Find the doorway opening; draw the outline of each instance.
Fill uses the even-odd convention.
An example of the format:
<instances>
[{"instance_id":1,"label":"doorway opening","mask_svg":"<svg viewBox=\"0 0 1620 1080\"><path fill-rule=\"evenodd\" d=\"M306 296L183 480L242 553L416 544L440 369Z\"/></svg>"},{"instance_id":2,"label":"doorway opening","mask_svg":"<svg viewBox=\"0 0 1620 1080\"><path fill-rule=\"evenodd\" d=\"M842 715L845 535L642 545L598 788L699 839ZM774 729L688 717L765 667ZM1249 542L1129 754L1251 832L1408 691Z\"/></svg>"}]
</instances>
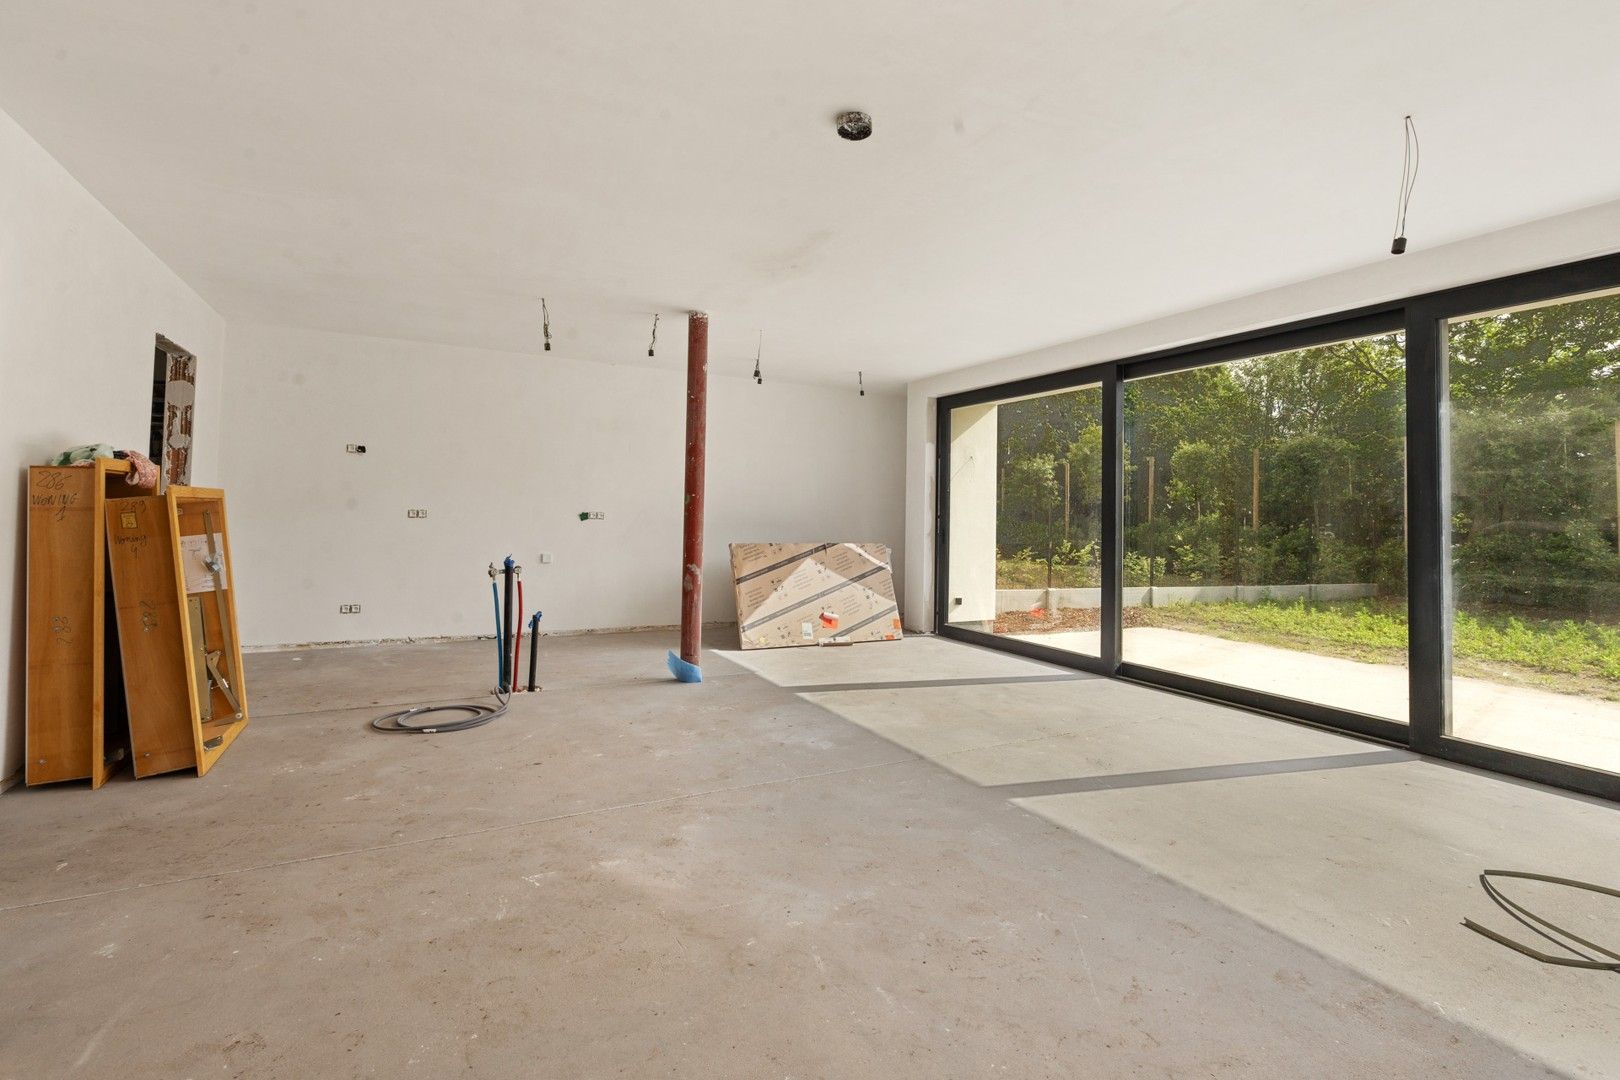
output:
<instances>
[{"instance_id":1,"label":"doorway opening","mask_svg":"<svg viewBox=\"0 0 1620 1080\"><path fill-rule=\"evenodd\" d=\"M149 448L148 455L159 468L159 491L165 490L170 484L189 485L191 477L191 458L197 357L160 334L156 338L154 355Z\"/></svg>"}]
</instances>

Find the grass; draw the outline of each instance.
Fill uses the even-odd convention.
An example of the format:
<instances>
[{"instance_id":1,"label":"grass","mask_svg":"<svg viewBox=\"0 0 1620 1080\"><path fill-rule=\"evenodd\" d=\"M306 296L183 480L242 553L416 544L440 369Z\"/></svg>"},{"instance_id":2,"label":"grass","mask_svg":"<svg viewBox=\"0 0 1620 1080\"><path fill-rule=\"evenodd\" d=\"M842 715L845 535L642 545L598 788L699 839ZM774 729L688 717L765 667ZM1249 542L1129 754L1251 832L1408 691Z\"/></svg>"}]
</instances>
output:
<instances>
[{"instance_id":1,"label":"grass","mask_svg":"<svg viewBox=\"0 0 1620 1080\"><path fill-rule=\"evenodd\" d=\"M1046 567L1043 562L1019 559L997 559L997 589L1047 589ZM1054 565L1051 588L1078 588L1093 587L1087 566Z\"/></svg>"},{"instance_id":2,"label":"grass","mask_svg":"<svg viewBox=\"0 0 1620 1080\"><path fill-rule=\"evenodd\" d=\"M1458 674L1525 683L1570 693L1620 700L1620 627L1570 619L1539 619L1510 614L1458 612L1453 627L1454 666ZM1144 624L1191 630L1226 638L1372 662L1401 663L1406 659L1407 627L1405 606L1399 602L1368 600L1316 602L1288 602L1184 604L1141 610Z\"/></svg>"}]
</instances>

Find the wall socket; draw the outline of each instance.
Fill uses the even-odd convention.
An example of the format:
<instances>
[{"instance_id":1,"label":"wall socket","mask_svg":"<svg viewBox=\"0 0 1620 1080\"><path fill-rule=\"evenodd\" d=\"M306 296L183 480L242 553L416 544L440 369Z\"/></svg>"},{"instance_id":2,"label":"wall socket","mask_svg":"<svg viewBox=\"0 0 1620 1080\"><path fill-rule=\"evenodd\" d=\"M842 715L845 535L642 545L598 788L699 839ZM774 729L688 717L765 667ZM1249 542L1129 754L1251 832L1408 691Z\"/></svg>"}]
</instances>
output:
<instances>
[{"instance_id":1,"label":"wall socket","mask_svg":"<svg viewBox=\"0 0 1620 1080\"><path fill-rule=\"evenodd\" d=\"M346 452L356 454L364 454L367 452L364 444L346 444Z\"/></svg>"},{"instance_id":2,"label":"wall socket","mask_svg":"<svg viewBox=\"0 0 1620 1080\"><path fill-rule=\"evenodd\" d=\"M341 614L357 614L361 613L361 605L357 603L355 604L341 604L339 610Z\"/></svg>"},{"instance_id":3,"label":"wall socket","mask_svg":"<svg viewBox=\"0 0 1620 1080\"><path fill-rule=\"evenodd\" d=\"M418 519L425 518L429 515L426 509L407 509L407 517L413 519Z\"/></svg>"},{"instance_id":4,"label":"wall socket","mask_svg":"<svg viewBox=\"0 0 1620 1080\"><path fill-rule=\"evenodd\" d=\"M543 552L538 555L538 563L547 565L551 564L553 560L552 554L548 552Z\"/></svg>"},{"instance_id":5,"label":"wall socket","mask_svg":"<svg viewBox=\"0 0 1620 1080\"><path fill-rule=\"evenodd\" d=\"M579 520L583 521L592 520L603 520L605 516L604 512L594 511L585 511L579 513Z\"/></svg>"}]
</instances>

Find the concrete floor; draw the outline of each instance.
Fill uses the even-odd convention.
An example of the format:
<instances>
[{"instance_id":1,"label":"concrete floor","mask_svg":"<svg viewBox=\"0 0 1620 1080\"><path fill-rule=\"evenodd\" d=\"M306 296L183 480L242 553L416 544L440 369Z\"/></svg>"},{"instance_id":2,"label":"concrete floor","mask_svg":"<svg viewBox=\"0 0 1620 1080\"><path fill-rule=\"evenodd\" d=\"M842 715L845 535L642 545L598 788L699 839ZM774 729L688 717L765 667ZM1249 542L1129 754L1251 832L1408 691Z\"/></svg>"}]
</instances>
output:
<instances>
[{"instance_id":1,"label":"concrete floor","mask_svg":"<svg viewBox=\"0 0 1620 1080\"><path fill-rule=\"evenodd\" d=\"M1613 977L1541 967L1457 926L1465 913L1499 924L1471 875L1498 862L1599 879L1616 876L1617 808L1414 759L1408 754L936 639L819 650L708 654L702 686L674 685L663 671L664 634L546 639L542 695L517 698L512 714L474 732L438 737L373 735L365 723L386 705L476 696L487 681L487 642L258 654L248 664L255 721L210 775L13 791L0 798L6 841L0 859L0 1076L984 1077L1508 1077L1620 1075L1620 1006Z\"/></svg>"},{"instance_id":2,"label":"concrete floor","mask_svg":"<svg viewBox=\"0 0 1620 1080\"><path fill-rule=\"evenodd\" d=\"M1122 631L1123 656L1129 661L1165 670L1404 722L1409 716L1409 672L1405 665L1373 663L1229 639L1171 628L1139 627ZM1452 680L1454 736L1471 741L1600 770L1620 772L1620 703L1459 675ZM1100 635L1096 630L1007 635L1092 657L1099 654Z\"/></svg>"}]
</instances>

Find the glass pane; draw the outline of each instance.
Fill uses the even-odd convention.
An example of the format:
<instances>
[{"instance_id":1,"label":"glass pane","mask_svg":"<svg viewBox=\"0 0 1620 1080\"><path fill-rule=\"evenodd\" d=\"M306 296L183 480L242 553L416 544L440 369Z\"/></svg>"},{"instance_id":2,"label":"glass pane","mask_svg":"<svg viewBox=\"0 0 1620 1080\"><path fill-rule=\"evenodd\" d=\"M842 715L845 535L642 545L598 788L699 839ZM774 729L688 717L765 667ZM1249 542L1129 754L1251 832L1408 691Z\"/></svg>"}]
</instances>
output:
<instances>
[{"instance_id":1,"label":"glass pane","mask_svg":"<svg viewBox=\"0 0 1620 1080\"><path fill-rule=\"evenodd\" d=\"M1025 639L1088 656L1100 655L1100 558L1102 448L1100 387L1090 386L1040 396L958 408L951 412L949 499L949 556L946 622L984 632Z\"/></svg>"},{"instance_id":2,"label":"glass pane","mask_svg":"<svg viewBox=\"0 0 1620 1080\"><path fill-rule=\"evenodd\" d=\"M1460 738L1612 772L1620 772L1620 539L1617 529L1620 497L1620 297L1613 294L1454 321L1449 328L1449 386L1451 395L1453 648L1453 734Z\"/></svg>"},{"instance_id":3,"label":"glass pane","mask_svg":"<svg viewBox=\"0 0 1620 1080\"><path fill-rule=\"evenodd\" d=\"M1131 381L1125 389L1126 468L1123 657L1129 662L1402 722L1408 717L1404 427L1405 357L1402 336L1390 333Z\"/></svg>"}]
</instances>

